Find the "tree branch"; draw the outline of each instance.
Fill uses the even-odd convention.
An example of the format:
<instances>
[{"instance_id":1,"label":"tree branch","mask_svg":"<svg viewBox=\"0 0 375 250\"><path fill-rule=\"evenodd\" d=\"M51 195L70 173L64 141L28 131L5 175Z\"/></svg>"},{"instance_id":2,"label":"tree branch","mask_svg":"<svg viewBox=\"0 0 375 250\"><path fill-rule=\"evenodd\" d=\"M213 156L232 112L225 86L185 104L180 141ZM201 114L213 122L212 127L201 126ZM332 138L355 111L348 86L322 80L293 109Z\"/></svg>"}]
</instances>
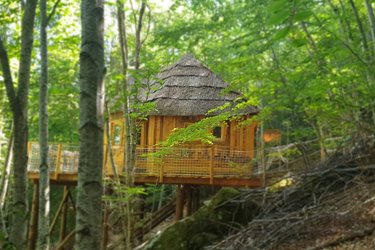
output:
<instances>
[{"instance_id":1,"label":"tree branch","mask_svg":"<svg viewBox=\"0 0 375 250\"><path fill-rule=\"evenodd\" d=\"M368 45L365 31L363 27L363 25L359 16L358 10L357 9L353 0L349 0L350 5L355 17L355 19L357 23L358 28L360 32L362 40L362 43L365 53L368 51Z\"/></svg>"},{"instance_id":2,"label":"tree branch","mask_svg":"<svg viewBox=\"0 0 375 250\"><path fill-rule=\"evenodd\" d=\"M140 45L142 46L147 39L150 32L151 20L151 10L149 6L147 5L145 6L149 9L148 16L148 22L147 29L144 39L142 40Z\"/></svg>"},{"instance_id":3,"label":"tree branch","mask_svg":"<svg viewBox=\"0 0 375 250\"><path fill-rule=\"evenodd\" d=\"M362 230L364 231L356 231L348 235L345 235L329 241L325 242L322 243L317 246L308 248L308 250L319 250L324 249L329 247L333 247L348 241L351 241L357 238L363 238L370 235L374 232L375 228L375 227L371 227L373 228L369 228Z\"/></svg>"},{"instance_id":4,"label":"tree branch","mask_svg":"<svg viewBox=\"0 0 375 250\"><path fill-rule=\"evenodd\" d=\"M48 16L47 19L46 26L48 26L50 21L56 10L58 6L58 5L61 1L62 0L57 0L54 5L51 12Z\"/></svg>"},{"instance_id":5,"label":"tree branch","mask_svg":"<svg viewBox=\"0 0 375 250\"><path fill-rule=\"evenodd\" d=\"M3 44L1 37L0 38L0 59L2 67L3 76L7 94L12 111L16 110L15 109L15 106L16 96L11 73L8 56L7 52Z\"/></svg>"},{"instance_id":6,"label":"tree branch","mask_svg":"<svg viewBox=\"0 0 375 250\"><path fill-rule=\"evenodd\" d=\"M331 35L335 37L335 39L336 39L343 44L345 48L346 47L354 57L358 59L358 61L364 65L364 66L368 67L368 63L348 44L339 37L332 31L325 27L325 26L319 18L314 14L313 15L315 19L320 25L320 27Z\"/></svg>"},{"instance_id":7,"label":"tree branch","mask_svg":"<svg viewBox=\"0 0 375 250\"><path fill-rule=\"evenodd\" d=\"M27 106L30 77L30 73L31 57L33 46L33 40L34 22L37 4L37 0L30 0L26 2L26 7L24 15L22 19L21 42L21 46L19 68L18 86L17 93L17 98L20 105L21 110Z\"/></svg>"},{"instance_id":8,"label":"tree branch","mask_svg":"<svg viewBox=\"0 0 375 250\"><path fill-rule=\"evenodd\" d=\"M374 52L375 50L375 16L373 11L372 4L367 0L365 0L366 10L367 10L367 14L369 21L370 29L371 33L372 41L374 48Z\"/></svg>"},{"instance_id":9,"label":"tree branch","mask_svg":"<svg viewBox=\"0 0 375 250\"><path fill-rule=\"evenodd\" d=\"M133 5L133 1L131 0L130 0L131 10L132 8L132 13L134 20L134 22L137 22L136 12Z\"/></svg>"},{"instance_id":10,"label":"tree branch","mask_svg":"<svg viewBox=\"0 0 375 250\"><path fill-rule=\"evenodd\" d=\"M141 42L141 34L143 23L143 18L146 6L145 2L143 1L142 1L140 10L139 15L138 21L136 29L136 39L135 64L135 68L136 70L139 69L140 65L140 52L142 43Z\"/></svg>"}]
</instances>

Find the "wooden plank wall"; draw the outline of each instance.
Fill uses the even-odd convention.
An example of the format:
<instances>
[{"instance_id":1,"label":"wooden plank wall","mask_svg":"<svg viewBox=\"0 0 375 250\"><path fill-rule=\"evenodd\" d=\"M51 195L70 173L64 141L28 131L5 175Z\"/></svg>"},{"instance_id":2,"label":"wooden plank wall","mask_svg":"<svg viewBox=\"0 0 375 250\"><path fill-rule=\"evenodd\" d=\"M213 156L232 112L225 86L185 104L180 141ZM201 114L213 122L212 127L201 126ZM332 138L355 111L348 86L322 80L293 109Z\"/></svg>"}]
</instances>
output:
<instances>
[{"instance_id":1,"label":"wooden plank wall","mask_svg":"<svg viewBox=\"0 0 375 250\"><path fill-rule=\"evenodd\" d=\"M145 147L154 146L167 138L173 130L175 128L182 128L203 118L203 116L190 117L178 116L150 116L148 120L143 123L142 128L141 141L140 146ZM249 125L243 126L239 126L240 121L234 120L223 126L222 129L225 129L223 140L214 141L214 144L231 150L249 151L249 156L253 157L255 144L255 132L257 125L255 122ZM112 122L118 124L120 119L124 119L116 113L116 114L113 118ZM121 144L124 145L125 133L122 133L122 140Z\"/></svg>"}]
</instances>

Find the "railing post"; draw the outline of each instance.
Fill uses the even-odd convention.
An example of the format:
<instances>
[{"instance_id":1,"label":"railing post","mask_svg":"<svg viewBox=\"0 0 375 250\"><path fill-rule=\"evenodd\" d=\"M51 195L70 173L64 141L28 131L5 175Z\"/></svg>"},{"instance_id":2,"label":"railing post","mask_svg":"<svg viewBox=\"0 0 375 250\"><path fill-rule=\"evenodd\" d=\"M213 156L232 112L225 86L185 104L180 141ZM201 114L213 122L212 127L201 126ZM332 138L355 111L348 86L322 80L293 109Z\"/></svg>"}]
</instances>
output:
<instances>
[{"instance_id":1,"label":"railing post","mask_svg":"<svg viewBox=\"0 0 375 250\"><path fill-rule=\"evenodd\" d=\"M27 144L27 154L30 159L30 155L31 145L32 143L29 141Z\"/></svg>"},{"instance_id":2,"label":"railing post","mask_svg":"<svg viewBox=\"0 0 375 250\"><path fill-rule=\"evenodd\" d=\"M210 182L211 186L213 184L214 174L214 147L213 145L210 149Z\"/></svg>"},{"instance_id":3,"label":"railing post","mask_svg":"<svg viewBox=\"0 0 375 250\"><path fill-rule=\"evenodd\" d=\"M61 156L62 148L62 144L58 144L57 153L55 165L55 179L59 178L58 177L58 173L60 172L61 166L60 167L61 163Z\"/></svg>"},{"instance_id":4,"label":"railing post","mask_svg":"<svg viewBox=\"0 0 375 250\"><path fill-rule=\"evenodd\" d=\"M106 143L104 146L103 154L104 152L103 163L103 171L104 177L106 173L110 171L107 171L107 167L108 153L108 146ZM112 173L113 175L115 174L113 173Z\"/></svg>"},{"instance_id":5,"label":"railing post","mask_svg":"<svg viewBox=\"0 0 375 250\"><path fill-rule=\"evenodd\" d=\"M161 164L160 162L160 183L163 183L164 167L164 156L162 156L162 158L160 160Z\"/></svg>"},{"instance_id":6,"label":"railing post","mask_svg":"<svg viewBox=\"0 0 375 250\"><path fill-rule=\"evenodd\" d=\"M30 160L31 156L30 158L31 144L33 144L29 141L28 140L27 147L27 156L29 160ZM32 166L28 165L30 164L30 161L29 161L27 165L27 171L30 172L28 171L32 170ZM10 143L7 145L9 146L12 144ZM30 168L31 166L31 170ZM11 162L11 159L10 160Z\"/></svg>"}]
</instances>

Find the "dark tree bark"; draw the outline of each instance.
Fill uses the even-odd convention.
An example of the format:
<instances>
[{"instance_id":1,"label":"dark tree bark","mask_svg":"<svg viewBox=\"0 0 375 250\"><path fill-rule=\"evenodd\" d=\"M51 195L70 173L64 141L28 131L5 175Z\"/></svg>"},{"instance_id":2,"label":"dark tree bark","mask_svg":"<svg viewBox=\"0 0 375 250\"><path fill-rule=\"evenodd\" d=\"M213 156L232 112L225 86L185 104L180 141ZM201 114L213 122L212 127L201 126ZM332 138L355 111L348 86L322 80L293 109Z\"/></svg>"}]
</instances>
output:
<instances>
[{"instance_id":1,"label":"dark tree bark","mask_svg":"<svg viewBox=\"0 0 375 250\"><path fill-rule=\"evenodd\" d=\"M105 70L104 65L104 54L103 29L104 11L102 2L93 0L82 0L81 7L82 36L80 59L80 150L78 176L77 199L76 234L75 249L100 249L101 235L101 223L102 203L101 199L102 191L102 173L103 151L103 78Z\"/></svg>"},{"instance_id":2,"label":"dark tree bark","mask_svg":"<svg viewBox=\"0 0 375 250\"><path fill-rule=\"evenodd\" d=\"M24 249L26 245L26 234L28 209L27 196L27 145L28 137L27 110L29 86L31 60L31 56L33 45L33 37L35 13L37 0L28 0L25 5L24 12L22 19L21 42L21 47L18 77L18 89L14 89L13 80L11 74L7 53L0 37L0 57L6 90L13 116L14 130L14 146L13 150L14 162L14 181L12 217L12 221L10 237L10 241L15 245L17 249Z\"/></svg>"}]
</instances>

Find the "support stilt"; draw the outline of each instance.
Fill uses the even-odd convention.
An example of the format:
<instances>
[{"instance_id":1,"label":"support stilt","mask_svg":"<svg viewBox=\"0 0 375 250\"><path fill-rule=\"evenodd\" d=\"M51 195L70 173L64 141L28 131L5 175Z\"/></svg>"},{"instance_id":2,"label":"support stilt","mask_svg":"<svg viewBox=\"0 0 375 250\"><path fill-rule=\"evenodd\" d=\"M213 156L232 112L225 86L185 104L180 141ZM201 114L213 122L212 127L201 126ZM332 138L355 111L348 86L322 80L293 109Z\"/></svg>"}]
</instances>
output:
<instances>
[{"instance_id":1,"label":"support stilt","mask_svg":"<svg viewBox=\"0 0 375 250\"><path fill-rule=\"evenodd\" d=\"M38 219L39 199L39 186L38 181L34 183L33 193L32 206L30 223L28 235L28 250L32 250L36 249L37 234L38 226Z\"/></svg>"},{"instance_id":2,"label":"support stilt","mask_svg":"<svg viewBox=\"0 0 375 250\"><path fill-rule=\"evenodd\" d=\"M176 209L175 220L178 221L182 219L183 218L183 214L184 200L184 190L182 185L177 185L176 194Z\"/></svg>"},{"instance_id":3,"label":"support stilt","mask_svg":"<svg viewBox=\"0 0 375 250\"><path fill-rule=\"evenodd\" d=\"M198 210L199 206L200 199L199 198L199 188L200 187L196 186L194 188L193 186L192 195L192 212L194 212Z\"/></svg>"},{"instance_id":4,"label":"support stilt","mask_svg":"<svg viewBox=\"0 0 375 250\"><path fill-rule=\"evenodd\" d=\"M59 245L54 249L57 250L63 250L65 246L68 242L74 238L75 234L75 230L74 230L68 234L63 241L59 243Z\"/></svg>"},{"instance_id":5,"label":"support stilt","mask_svg":"<svg viewBox=\"0 0 375 250\"><path fill-rule=\"evenodd\" d=\"M189 216L191 215L193 211L192 210L192 206L193 194L192 192L193 190L191 185L185 185L184 187L185 191L186 201L186 212L185 216Z\"/></svg>"},{"instance_id":6,"label":"support stilt","mask_svg":"<svg viewBox=\"0 0 375 250\"><path fill-rule=\"evenodd\" d=\"M55 216L52 221L49 231L49 234L51 234L56 224L58 218L63 208L66 204L68 199L69 189L64 189L63 199L62 200L56 212Z\"/></svg>"},{"instance_id":7,"label":"support stilt","mask_svg":"<svg viewBox=\"0 0 375 250\"><path fill-rule=\"evenodd\" d=\"M66 235L66 230L67 218L68 206L68 202L66 201L63 206L62 208L61 215L61 220L60 231L59 242L61 242L65 239ZM68 187L69 186L65 186L64 189L64 195L69 192ZM62 249L64 249L63 247Z\"/></svg>"}]
</instances>

